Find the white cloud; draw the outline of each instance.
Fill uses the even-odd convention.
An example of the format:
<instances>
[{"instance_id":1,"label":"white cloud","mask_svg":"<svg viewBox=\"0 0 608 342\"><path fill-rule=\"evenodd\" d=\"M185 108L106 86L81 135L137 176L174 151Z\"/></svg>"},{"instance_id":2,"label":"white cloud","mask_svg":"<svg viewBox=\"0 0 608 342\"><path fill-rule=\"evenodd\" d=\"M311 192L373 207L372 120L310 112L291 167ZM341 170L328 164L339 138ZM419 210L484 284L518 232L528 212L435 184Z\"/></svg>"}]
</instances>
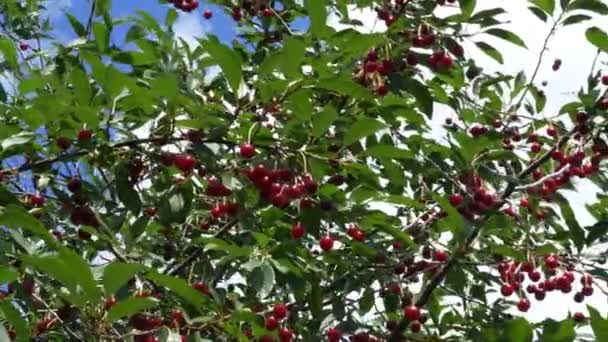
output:
<instances>
[{"instance_id":1,"label":"white cloud","mask_svg":"<svg viewBox=\"0 0 608 342\"><path fill-rule=\"evenodd\" d=\"M206 33L211 31L212 25L207 21L203 21L203 18L195 13L180 13L176 21L173 26L173 29L177 37L184 39L191 48L195 48L199 44L197 39L202 38L206 35Z\"/></svg>"},{"instance_id":2,"label":"white cloud","mask_svg":"<svg viewBox=\"0 0 608 342\"><path fill-rule=\"evenodd\" d=\"M361 24L346 24L340 23L341 18L337 12L330 13L327 20L327 25L337 30L342 30L351 28L363 33L370 33L385 32L387 29L385 23L377 18L377 13L371 8L366 8L360 9L353 5L348 5L349 15L350 22L357 22Z\"/></svg>"}]
</instances>

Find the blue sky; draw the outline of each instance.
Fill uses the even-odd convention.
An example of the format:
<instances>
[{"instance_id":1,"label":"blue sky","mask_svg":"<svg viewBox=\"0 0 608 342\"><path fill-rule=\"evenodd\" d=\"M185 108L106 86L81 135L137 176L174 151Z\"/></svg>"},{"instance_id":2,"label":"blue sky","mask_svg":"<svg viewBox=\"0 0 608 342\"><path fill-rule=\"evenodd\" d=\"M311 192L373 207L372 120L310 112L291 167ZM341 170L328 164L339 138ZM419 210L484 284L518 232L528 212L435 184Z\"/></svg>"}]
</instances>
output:
<instances>
[{"instance_id":1,"label":"blue sky","mask_svg":"<svg viewBox=\"0 0 608 342\"><path fill-rule=\"evenodd\" d=\"M223 41L229 41L235 37L235 22L220 8L202 1L199 7L196 11L189 13L180 13L174 28L178 35L192 42L194 37L199 37L205 33L210 32L216 35ZM47 0L48 13L54 29L52 34L62 41L67 42L76 38L64 12L68 11L82 22L86 24L91 5L89 0ZM147 12L157 19L159 23L164 23L166 13L173 5L159 4L158 0L112 0L112 17L119 18L134 15L139 9ZM112 38L113 43L120 43L127 29L124 25L116 28ZM207 20L202 17L202 12L206 9L211 9L214 15L212 19Z\"/></svg>"}]
</instances>

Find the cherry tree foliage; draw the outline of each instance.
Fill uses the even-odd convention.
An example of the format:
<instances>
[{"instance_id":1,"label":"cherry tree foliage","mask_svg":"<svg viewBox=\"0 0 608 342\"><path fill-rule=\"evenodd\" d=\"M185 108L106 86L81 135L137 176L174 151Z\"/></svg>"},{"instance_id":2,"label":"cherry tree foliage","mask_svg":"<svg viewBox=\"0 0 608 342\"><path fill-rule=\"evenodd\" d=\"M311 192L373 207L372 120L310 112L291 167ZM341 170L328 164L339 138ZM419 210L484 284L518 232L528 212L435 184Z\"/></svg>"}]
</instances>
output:
<instances>
[{"instance_id":1,"label":"cherry tree foliage","mask_svg":"<svg viewBox=\"0 0 608 342\"><path fill-rule=\"evenodd\" d=\"M608 5L602 0L529 0L527 9L548 28L544 46L532 47L505 25L511 15L499 7L480 10L475 0L306 0L302 1L230 0L157 0L163 9L163 21L142 10L124 18L110 15L120 1L88 0L90 11L84 21L66 11L75 39L67 42L54 35L43 0L0 0L0 156L0 250L0 339L20 341L356 341L541 341L608 340L608 317L591 303L585 312L571 312L566 319L530 322L524 314L546 299L579 304L598 291L607 294L608 198L601 192L608 187L608 64L608 33L588 22L608 16ZM585 84L572 84L577 100L547 99L539 73L560 71L562 60L547 61L549 46L557 31L573 25L587 25L583 36L571 46L591 45L598 52ZM204 22L229 17L238 33L231 42L209 33L190 45L172 29L179 16L193 16ZM475 56L485 55L500 63L511 63L492 42L498 40L537 52L532 73L488 72ZM597 223L583 226L563 190L577 191L581 178L601 189L596 201L585 206ZM387 30L357 30L361 23L349 17L353 10L369 10ZM451 114L439 128L432 119L447 107ZM558 113L545 110L547 100L560 104ZM329 18L338 18L344 30L327 24Z\"/></svg>"}]
</instances>

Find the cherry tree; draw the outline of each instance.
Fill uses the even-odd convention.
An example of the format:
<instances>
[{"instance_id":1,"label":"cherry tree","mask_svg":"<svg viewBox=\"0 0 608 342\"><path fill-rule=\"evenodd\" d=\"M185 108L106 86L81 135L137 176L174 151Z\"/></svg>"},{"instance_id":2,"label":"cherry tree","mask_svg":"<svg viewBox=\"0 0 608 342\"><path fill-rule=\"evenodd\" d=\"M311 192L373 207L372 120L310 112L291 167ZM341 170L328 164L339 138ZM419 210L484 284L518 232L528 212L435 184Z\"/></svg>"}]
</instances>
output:
<instances>
[{"instance_id":1,"label":"cherry tree","mask_svg":"<svg viewBox=\"0 0 608 342\"><path fill-rule=\"evenodd\" d=\"M501 7L479 10L475 0L293 1L216 0L203 4L196 0L158 0L165 10L163 22L143 10L122 19L110 15L119 1L91 0L87 21L65 12L76 39L66 43L55 36L45 14L45 0L0 0L0 136L2 159L0 194L0 283L6 284L0 295L0 339L22 341L379 341L574 341L582 328L599 341L608 340L608 317L591 302L586 312L573 312L565 319L530 322L524 314L545 300L579 304L598 291L608 294L606 195L585 207L598 223L585 227L575 217L576 208L564 196L564 190L577 190L581 178L604 190L608 185L606 169L608 116L608 33L591 25L571 48L589 44L598 50L586 84L576 84L577 101L560 102L560 111L548 113L541 75L547 62L549 45L558 30L608 16L608 5L601 0L529 0L529 9L549 30L531 73L488 72L475 56L486 55L500 63L509 63L489 37L526 49L526 40L504 27L510 16ZM230 17L239 35L232 41L223 41L210 33L190 45L172 29L179 16L194 16L202 21ZM370 11L387 30L360 30L360 22L349 17L353 9ZM439 128L431 119L446 107L451 114ZM552 72L560 72L562 60L550 61ZM343 30L326 23L338 17Z\"/></svg>"}]
</instances>

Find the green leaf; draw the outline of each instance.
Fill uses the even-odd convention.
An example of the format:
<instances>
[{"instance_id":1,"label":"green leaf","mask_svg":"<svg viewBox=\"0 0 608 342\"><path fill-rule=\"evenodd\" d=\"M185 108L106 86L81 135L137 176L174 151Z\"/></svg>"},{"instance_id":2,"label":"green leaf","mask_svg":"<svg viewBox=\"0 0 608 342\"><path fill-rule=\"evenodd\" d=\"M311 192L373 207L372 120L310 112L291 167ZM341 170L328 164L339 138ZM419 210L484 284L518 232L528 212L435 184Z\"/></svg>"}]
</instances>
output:
<instances>
[{"instance_id":1,"label":"green leaf","mask_svg":"<svg viewBox=\"0 0 608 342\"><path fill-rule=\"evenodd\" d=\"M299 89L291 94L288 99L288 106L291 110L294 116L298 122L307 121L311 119L313 108L311 100L312 96L312 91L309 89Z\"/></svg>"},{"instance_id":2,"label":"green leaf","mask_svg":"<svg viewBox=\"0 0 608 342\"><path fill-rule=\"evenodd\" d=\"M2 140L1 146L3 150L6 150L14 146L22 145L31 143L35 138L37 136L33 133L29 132L21 132Z\"/></svg>"},{"instance_id":3,"label":"green leaf","mask_svg":"<svg viewBox=\"0 0 608 342\"><path fill-rule=\"evenodd\" d=\"M541 21L546 22L548 18L547 14L542 10L540 8L533 6L528 7L528 8L535 16L541 20Z\"/></svg>"},{"instance_id":4,"label":"green leaf","mask_svg":"<svg viewBox=\"0 0 608 342\"><path fill-rule=\"evenodd\" d=\"M310 19L310 30L313 36L317 38L321 38L325 33L326 29L327 15L327 5L326 0L305 0L305 7Z\"/></svg>"},{"instance_id":5,"label":"green leaf","mask_svg":"<svg viewBox=\"0 0 608 342\"><path fill-rule=\"evenodd\" d=\"M234 94L238 92L240 84L242 80L242 63L241 56L235 51L229 47L223 44L214 36L209 35L207 40L201 41L202 45L206 51L212 57L215 62L222 70L224 76L227 80Z\"/></svg>"},{"instance_id":6,"label":"green leaf","mask_svg":"<svg viewBox=\"0 0 608 342\"><path fill-rule=\"evenodd\" d=\"M74 92L76 96L76 99L79 104L84 106L88 106L91 96L92 92L88 77L87 76L84 71L79 68L74 68L71 72L71 81L74 88Z\"/></svg>"},{"instance_id":7,"label":"green leaf","mask_svg":"<svg viewBox=\"0 0 608 342\"><path fill-rule=\"evenodd\" d=\"M539 342L570 342L575 340L576 334L575 329L574 331L575 323L573 320L569 319L559 322L554 321L550 319L546 319L543 324L543 331L541 336Z\"/></svg>"},{"instance_id":8,"label":"green leaf","mask_svg":"<svg viewBox=\"0 0 608 342\"><path fill-rule=\"evenodd\" d=\"M374 291L371 287L367 287L359 300L359 312L360 314L364 314L370 311L374 304L375 297L374 296Z\"/></svg>"},{"instance_id":9,"label":"green leaf","mask_svg":"<svg viewBox=\"0 0 608 342\"><path fill-rule=\"evenodd\" d=\"M519 36L514 33L513 32L502 29L496 28L491 28L493 29L486 30L484 33L492 35L503 39L516 45L523 47L523 48L527 48L524 42Z\"/></svg>"},{"instance_id":10,"label":"green leaf","mask_svg":"<svg viewBox=\"0 0 608 342\"><path fill-rule=\"evenodd\" d=\"M181 223L185 221L192 207L193 197L193 190L191 182L187 182L169 192L166 196L164 201L162 201L159 207L159 218L162 223L166 224L177 223Z\"/></svg>"},{"instance_id":11,"label":"green leaf","mask_svg":"<svg viewBox=\"0 0 608 342\"><path fill-rule=\"evenodd\" d=\"M129 179L129 166L127 162L122 162L117 166L116 175L116 189L117 195L120 200L125 206L129 210L135 214L138 214L141 209L141 205L142 205L139 193L135 189Z\"/></svg>"},{"instance_id":12,"label":"green leaf","mask_svg":"<svg viewBox=\"0 0 608 342\"><path fill-rule=\"evenodd\" d=\"M316 138L321 137L331 126L338 117L338 114L336 110L333 106L327 105L324 110L313 116L312 120L312 124L311 135Z\"/></svg>"},{"instance_id":13,"label":"green leaf","mask_svg":"<svg viewBox=\"0 0 608 342\"><path fill-rule=\"evenodd\" d=\"M604 15L608 15L608 4L607 4L601 0L575 0L567 6L567 11L574 10L586 10L594 12L598 14Z\"/></svg>"},{"instance_id":14,"label":"green leaf","mask_svg":"<svg viewBox=\"0 0 608 342\"><path fill-rule=\"evenodd\" d=\"M360 140L361 139L373 134L379 130L385 127L385 124L375 119L364 117L356 120L355 122L346 133L343 141L345 145L349 145Z\"/></svg>"},{"instance_id":15,"label":"green leaf","mask_svg":"<svg viewBox=\"0 0 608 342\"><path fill-rule=\"evenodd\" d=\"M185 280L178 278L153 272L152 272L147 275L148 280L149 279L158 285L163 286L174 292L196 308L201 314L205 309L207 300L203 294L190 286Z\"/></svg>"},{"instance_id":16,"label":"green leaf","mask_svg":"<svg viewBox=\"0 0 608 342\"><path fill-rule=\"evenodd\" d=\"M112 306L109 311L107 317L109 322L114 322L124 317L129 317L135 314L154 307L158 305L158 300L150 297L142 298L144 297L130 297L125 300L117 303Z\"/></svg>"},{"instance_id":17,"label":"green leaf","mask_svg":"<svg viewBox=\"0 0 608 342\"><path fill-rule=\"evenodd\" d=\"M281 71L287 76L293 78L297 77L300 72L300 66L304 57L305 50L306 46L303 39L301 37L289 36L284 42L283 48L282 55L280 62Z\"/></svg>"},{"instance_id":18,"label":"green leaf","mask_svg":"<svg viewBox=\"0 0 608 342\"><path fill-rule=\"evenodd\" d=\"M555 9L555 0L529 0L529 2L534 4L544 11L550 16L552 15Z\"/></svg>"},{"instance_id":19,"label":"green leaf","mask_svg":"<svg viewBox=\"0 0 608 342\"><path fill-rule=\"evenodd\" d=\"M556 197L558 200L559 205L562 216L570 232L570 236L575 245L580 252L584 246L585 242L585 234L575 217L574 212L571 207L567 199L558 194Z\"/></svg>"},{"instance_id":20,"label":"green leaf","mask_svg":"<svg viewBox=\"0 0 608 342\"><path fill-rule=\"evenodd\" d=\"M95 41L99 52L103 52L107 51L109 47L109 43L110 33L107 26L101 22L95 22L92 29L95 37Z\"/></svg>"},{"instance_id":21,"label":"green leaf","mask_svg":"<svg viewBox=\"0 0 608 342\"><path fill-rule=\"evenodd\" d=\"M18 63L17 50L13 42L8 37L4 36L0 36L0 51L4 57L4 59L8 64L11 69L16 70L18 67Z\"/></svg>"},{"instance_id":22,"label":"green leaf","mask_svg":"<svg viewBox=\"0 0 608 342\"><path fill-rule=\"evenodd\" d=\"M469 19L473 13L476 6L476 0L459 0L462 15L462 19L465 20Z\"/></svg>"},{"instance_id":23,"label":"green leaf","mask_svg":"<svg viewBox=\"0 0 608 342\"><path fill-rule=\"evenodd\" d=\"M18 279L18 273L6 267L2 266L0 266L0 284L6 284Z\"/></svg>"},{"instance_id":24,"label":"green leaf","mask_svg":"<svg viewBox=\"0 0 608 342\"><path fill-rule=\"evenodd\" d=\"M176 10L177 9L172 8L168 10L167 13L165 21L165 26L168 27L172 27L176 20L177 20L178 14Z\"/></svg>"},{"instance_id":25,"label":"green leaf","mask_svg":"<svg viewBox=\"0 0 608 342\"><path fill-rule=\"evenodd\" d=\"M415 155L412 151L401 149L397 147L390 145L377 145L370 147L363 151L362 155L377 158L404 159L413 159Z\"/></svg>"},{"instance_id":26,"label":"green leaf","mask_svg":"<svg viewBox=\"0 0 608 342\"><path fill-rule=\"evenodd\" d=\"M502 55L497 49L490 45L484 42L475 42L476 46L483 52L490 57L497 61L498 63L503 64L503 57Z\"/></svg>"},{"instance_id":27,"label":"green leaf","mask_svg":"<svg viewBox=\"0 0 608 342\"><path fill-rule=\"evenodd\" d=\"M86 34L86 30L84 26L80 23L76 17L69 13L65 13L71 26L74 31L78 37L84 37Z\"/></svg>"},{"instance_id":28,"label":"green leaf","mask_svg":"<svg viewBox=\"0 0 608 342\"><path fill-rule=\"evenodd\" d=\"M532 341L534 331L532 325L523 318L517 318L507 322L506 325L505 330L508 341L514 341L523 342Z\"/></svg>"},{"instance_id":29,"label":"green leaf","mask_svg":"<svg viewBox=\"0 0 608 342\"><path fill-rule=\"evenodd\" d=\"M597 27L592 27L586 30L586 36L587 40L599 49L605 52L608 52L608 34L599 28Z\"/></svg>"},{"instance_id":30,"label":"green leaf","mask_svg":"<svg viewBox=\"0 0 608 342\"><path fill-rule=\"evenodd\" d=\"M0 225L5 226L8 228L20 228L40 238L45 242L47 246L57 249L59 245L57 241L41 223L22 207L10 204L0 213Z\"/></svg>"},{"instance_id":31,"label":"green leaf","mask_svg":"<svg viewBox=\"0 0 608 342\"><path fill-rule=\"evenodd\" d=\"M569 4L571 0L560 0L560 4L561 8L565 10L566 8L567 10L568 4Z\"/></svg>"},{"instance_id":32,"label":"green leaf","mask_svg":"<svg viewBox=\"0 0 608 342\"><path fill-rule=\"evenodd\" d=\"M590 317L591 328L592 328L596 341L608 341L608 319L604 319L600 314L593 306L587 305L587 307Z\"/></svg>"},{"instance_id":33,"label":"green leaf","mask_svg":"<svg viewBox=\"0 0 608 342\"><path fill-rule=\"evenodd\" d=\"M425 113L429 117L431 117L433 112L433 103L434 101L432 96L428 89L429 88L417 80L409 78L411 79L404 80L403 84L406 91L412 94L415 98L418 105L424 114Z\"/></svg>"},{"instance_id":34,"label":"green leaf","mask_svg":"<svg viewBox=\"0 0 608 342\"><path fill-rule=\"evenodd\" d=\"M8 97L5 89L3 84L0 83L0 102L5 103L7 101Z\"/></svg>"},{"instance_id":35,"label":"green leaf","mask_svg":"<svg viewBox=\"0 0 608 342\"><path fill-rule=\"evenodd\" d=\"M70 266L65 263L58 255L41 257L28 255L21 258L25 263L31 265L43 273L47 274L50 278L63 284L69 291L71 295L71 299L75 302L71 303L81 308L85 306L86 300L79 296L78 289L78 275L74 272L71 271Z\"/></svg>"},{"instance_id":36,"label":"green leaf","mask_svg":"<svg viewBox=\"0 0 608 342\"><path fill-rule=\"evenodd\" d=\"M0 302L0 308L9 324L15 329L17 341L21 341L25 342L30 341L31 332L26 321L22 317L18 310L13 306L12 301L4 300Z\"/></svg>"},{"instance_id":37,"label":"green leaf","mask_svg":"<svg viewBox=\"0 0 608 342\"><path fill-rule=\"evenodd\" d=\"M249 279L251 286L256 290L258 298L263 299L267 297L270 293L274 287L275 281L275 273L273 267L268 263L264 263L259 267L255 268L250 274Z\"/></svg>"},{"instance_id":38,"label":"green leaf","mask_svg":"<svg viewBox=\"0 0 608 342\"><path fill-rule=\"evenodd\" d=\"M89 265L82 257L72 250L66 247L59 248L59 253L63 262L68 270L76 275L76 280L87 296L90 302L94 303L99 302L102 296L101 290L98 288Z\"/></svg>"},{"instance_id":39,"label":"green leaf","mask_svg":"<svg viewBox=\"0 0 608 342\"><path fill-rule=\"evenodd\" d=\"M125 284L131 279L133 278L136 273L144 269L143 265L135 264L129 264L121 262L114 262L104 268L103 279L103 285L107 296L114 294Z\"/></svg>"},{"instance_id":40,"label":"green leaf","mask_svg":"<svg viewBox=\"0 0 608 342\"><path fill-rule=\"evenodd\" d=\"M465 230L465 223L461 215L456 208L451 205L447 199L442 196L438 194L434 193L433 198L440 206L443 210L447 212L447 216L441 220L446 221L449 226L451 231L457 236L461 237Z\"/></svg>"},{"instance_id":41,"label":"green leaf","mask_svg":"<svg viewBox=\"0 0 608 342\"><path fill-rule=\"evenodd\" d=\"M322 89L331 90L339 93L356 99L367 100L372 100L375 98L370 91L366 88L354 82L349 78L326 78L319 80L316 86Z\"/></svg>"},{"instance_id":42,"label":"green leaf","mask_svg":"<svg viewBox=\"0 0 608 342\"><path fill-rule=\"evenodd\" d=\"M592 226L584 228L589 232L587 237L586 240L587 245L590 245L597 240L605 236L608 232L608 221L600 221L596 223Z\"/></svg>"},{"instance_id":43,"label":"green leaf","mask_svg":"<svg viewBox=\"0 0 608 342\"><path fill-rule=\"evenodd\" d=\"M581 14L575 14L568 17L563 21L563 25L565 26L579 23L583 21L589 20L593 18L592 17L587 15Z\"/></svg>"}]
</instances>

